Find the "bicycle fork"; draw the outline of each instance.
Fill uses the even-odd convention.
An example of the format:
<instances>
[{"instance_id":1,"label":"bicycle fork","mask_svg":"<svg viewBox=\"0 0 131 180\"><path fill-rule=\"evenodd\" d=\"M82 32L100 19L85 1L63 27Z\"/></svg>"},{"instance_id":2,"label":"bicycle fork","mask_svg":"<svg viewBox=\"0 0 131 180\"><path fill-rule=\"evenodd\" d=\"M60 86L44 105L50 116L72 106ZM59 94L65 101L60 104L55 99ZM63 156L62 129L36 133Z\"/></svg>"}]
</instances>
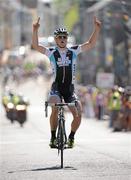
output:
<instances>
[{"instance_id":1,"label":"bicycle fork","mask_svg":"<svg viewBox=\"0 0 131 180\"><path fill-rule=\"evenodd\" d=\"M57 136L58 150L58 156L59 154L62 149L64 150L65 146L67 142L67 139L65 127L65 122L64 118L62 116L63 119L60 119L59 122L58 131Z\"/></svg>"}]
</instances>

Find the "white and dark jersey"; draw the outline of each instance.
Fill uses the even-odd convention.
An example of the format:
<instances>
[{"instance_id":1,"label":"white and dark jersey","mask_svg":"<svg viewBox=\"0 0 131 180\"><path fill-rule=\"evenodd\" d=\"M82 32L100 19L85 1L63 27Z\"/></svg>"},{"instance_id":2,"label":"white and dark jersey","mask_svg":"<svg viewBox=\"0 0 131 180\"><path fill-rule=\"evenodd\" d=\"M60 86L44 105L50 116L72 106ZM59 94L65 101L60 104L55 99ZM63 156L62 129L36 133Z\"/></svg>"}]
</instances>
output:
<instances>
[{"instance_id":1,"label":"white and dark jersey","mask_svg":"<svg viewBox=\"0 0 131 180\"><path fill-rule=\"evenodd\" d=\"M76 63L76 59L78 54L81 53L81 47L80 45L78 46L74 46L70 48L68 48L64 51L60 51L57 47L46 49L45 55L50 59L50 62L51 64L54 77L54 82L55 82L60 85L63 84L67 85L74 84L75 79Z\"/></svg>"}]
</instances>

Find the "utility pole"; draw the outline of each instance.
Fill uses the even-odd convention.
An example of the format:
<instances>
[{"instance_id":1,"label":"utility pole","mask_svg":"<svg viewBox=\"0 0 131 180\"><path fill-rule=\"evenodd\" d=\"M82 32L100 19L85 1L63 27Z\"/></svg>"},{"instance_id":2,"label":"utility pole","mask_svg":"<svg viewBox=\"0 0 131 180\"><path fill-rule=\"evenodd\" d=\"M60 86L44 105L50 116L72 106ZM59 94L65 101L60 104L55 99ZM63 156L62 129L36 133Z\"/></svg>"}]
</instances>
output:
<instances>
[{"instance_id":1,"label":"utility pole","mask_svg":"<svg viewBox=\"0 0 131 180\"><path fill-rule=\"evenodd\" d=\"M131 18L127 9L127 5L129 9L129 6L131 11L131 4L126 4L125 0L124 2L123 0L122 9L123 26L124 32L125 40L124 44L125 42L125 48L126 52L125 57L126 57L125 62L126 60L126 65L128 73L128 76L127 83L131 85ZM128 0L127 3L130 3Z\"/></svg>"}]
</instances>

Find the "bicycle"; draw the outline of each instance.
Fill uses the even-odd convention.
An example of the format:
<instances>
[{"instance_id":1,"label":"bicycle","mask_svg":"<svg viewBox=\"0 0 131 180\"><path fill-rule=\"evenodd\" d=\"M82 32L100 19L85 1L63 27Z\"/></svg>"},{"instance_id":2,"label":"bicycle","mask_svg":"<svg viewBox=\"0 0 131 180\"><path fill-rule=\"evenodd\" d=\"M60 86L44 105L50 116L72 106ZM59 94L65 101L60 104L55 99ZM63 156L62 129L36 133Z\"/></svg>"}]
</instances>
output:
<instances>
[{"instance_id":1,"label":"bicycle","mask_svg":"<svg viewBox=\"0 0 131 180\"><path fill-rule=\"evenodd\" d=\"M64 107L66 106L70 107L73 106L77 107L77 101L70 103L48 103L46 100L45 105L45 115L47 118L48 114L48 106L55 107L59 108L58 109L58 121L57 136L57 145L56 149L58 149L58 155L61 154L61 168L63 168L63 153L64 149L70 148L67 145L67 138L65 126L65 120L64 111Z\"/></svg>"}]
</instances>

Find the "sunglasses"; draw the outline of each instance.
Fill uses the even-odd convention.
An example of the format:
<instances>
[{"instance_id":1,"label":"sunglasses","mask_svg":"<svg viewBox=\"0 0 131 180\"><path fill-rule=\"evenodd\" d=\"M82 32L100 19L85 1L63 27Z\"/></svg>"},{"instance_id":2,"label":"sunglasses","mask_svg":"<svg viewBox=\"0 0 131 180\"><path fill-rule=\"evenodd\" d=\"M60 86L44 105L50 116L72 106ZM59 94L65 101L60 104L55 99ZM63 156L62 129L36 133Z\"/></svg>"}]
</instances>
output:
<instances>
[{"instance_id":1,"label":"sunglasses","mask_svg":"<svg viewBox=\"0 0 131 180\"><path fill-rule=\"evenodd\" d=\"M57 36L58 39L67 39L67 36Z\"/></svg>"}]
</instances>

